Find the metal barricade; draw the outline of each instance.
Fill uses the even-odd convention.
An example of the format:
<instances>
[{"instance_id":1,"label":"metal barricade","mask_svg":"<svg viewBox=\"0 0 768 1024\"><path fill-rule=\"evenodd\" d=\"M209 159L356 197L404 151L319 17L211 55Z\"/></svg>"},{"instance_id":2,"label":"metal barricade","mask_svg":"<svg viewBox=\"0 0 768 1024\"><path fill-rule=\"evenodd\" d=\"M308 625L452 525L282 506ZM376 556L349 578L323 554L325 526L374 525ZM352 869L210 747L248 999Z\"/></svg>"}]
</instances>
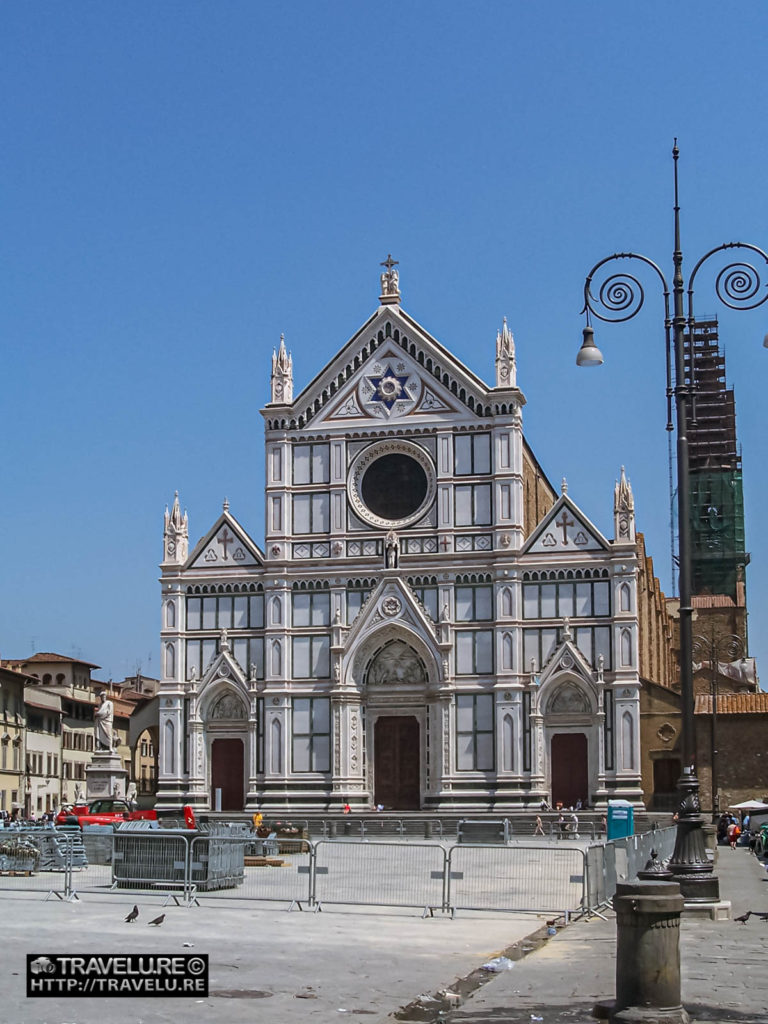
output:
<instances>
[{"instance_id":1,"label":"metal barricade","mask_svg":"<svg viewBox=\"0 0 768 1024\"><path fill-rule=\"evenodd\" d=\"M441 846L415 843L337 843L321 840L315 846L312 903L318 905L325 903L411 907L422 907L426 913L445 906L446 852Z\"/></svg>"},{"instance_id":2,"label":"metal barricade","mask_svg":"<svg viewBox=\"0 0 768 1024\"><path fill-rule=\"evenodd\" d=\"M189 836L160 829L143 832L117 830L113 838L114 846L112 860L112 888L123 890L153 890L166 895L167 901L180 896L187 905L194 897L189 868Z\"/></svg>"},{"instance_id":3,"label":"metal barricade","mask_svg":"<svg viewBox=\"0 0 768 1024\"><path fill-rule=\"evenodd\" d=\"M655 850L661 862L667 861L673 853L676 837L676 829L672 827L639 834L589 847L587 851L587 907L592 910L609 902L615 894L618 881L629 881L637 877L638 873L646 867L651 855L651 851Z\"/></svg>"},{"instance_id":4,"label":"metal barricade","mask_svg":"<svg viewBox=\"0 0 768 1024\"><path fill-rule=\"evenodd\" d=\"M484 842L491 843L507 843L511 835L511 826L508 818L496 820L489 820L481 819L477 820L465 819L460 820L458 824L458 836L457 840L459 843L480 844Z\"/></svg>"},{"instance_id":5,"label":"metal barricade","mask_svg":"<svg viewBox=\"0 0 768 1024\"><path fill-rule=\"evenodd\" d=\"M609 850L603 845L589 846L585 853L586 867L586 909L594 910L607 904L615 892L616 879L615 874L615 859L613 847L610 848L611 859L613 867L612 880L609 885L609 874L607 870L607 865Z\"/></svg>"},{"instance_id":6,"label":"metal barricade","mask_svg":"<svg viewBox=\"0 0 768 1024\"><path fill-rule=\"evenodd\" d=\"M649 832L635 835L627 839L627 863L628 877L632 879L637 877L638 872L644 870L651 858L651 851L655 850L661 863L667 860L673 855L677 831L674 826L662 829L655 829Z\"/></svg>"},{"instance_id":7,"label":"metal barricade","mask_svg":"<svg viewBox=\"0 0 768 1024\"><path fill-rule=\"evenodd\" d=\"M305 839L283 839L274 842L270 855L253 855L245 853L245 845L252 846L253 840L246 842L246 837L216 836L195 836L190 843L190 886L194 888L195 901L208 898L276 901L287 902L300 908L310 901L312 881L313 844ZM203 879L207 871L208 883Z\"/></svg>"},{"instance_id":8,"label":"metal barricade","mask_svg":"<svg viewBox=\"0 0 768 1024\"><path fill-rule=\"evenodd\" d=\"M23 828L5 828L0 831L0 888L9 890L38 892L65 897L69 895L68 876L68 865L71 861L66 852L66 836L51 826Z\"/></svg>"},{"instance_id":9,"label":"metal barricade","mask_svg":"<svg viewBox=\"0 0 768 1024\"><path fill-rule=\"evenodd\" d=\"M448 856L447 907L452 913L460 909L504 911L570 913L583 908L586 900L585 876L586 872L585 855L581 849L520 844L512 847L474 846L464 845L451 847Z\"/></svg>"}]
</instances>

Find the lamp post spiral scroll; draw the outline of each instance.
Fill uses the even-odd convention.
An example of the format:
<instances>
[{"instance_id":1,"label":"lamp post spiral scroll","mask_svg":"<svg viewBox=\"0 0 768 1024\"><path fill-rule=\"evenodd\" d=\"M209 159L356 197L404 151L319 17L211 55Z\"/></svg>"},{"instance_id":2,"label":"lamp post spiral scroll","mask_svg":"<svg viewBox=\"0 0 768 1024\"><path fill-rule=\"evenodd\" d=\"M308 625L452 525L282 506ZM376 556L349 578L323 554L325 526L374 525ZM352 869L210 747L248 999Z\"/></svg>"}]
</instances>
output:
<instances>
[{"instance_id":1,"label":"lamp post spiral scroll","mask_svg":"<svg viewBox=\"0 0 768 1024\"><path fill-rule=\"evenodd\" d=\"M639 279L630 273L613 274L595 285L595 275L605 266L621 260L636 261L652 269L660 280L664 296L668 411L668 429L672 431L671 402L674 398L676 426L679 595L680 635L679 668L681 699L681 739L683 770L678 786L680 793L676 844L669 866L687 902L709 903L719 900L719 882L706 855L699 799L699 785L694 766L693 681L692 677L691 536L689 487L688 410L692 390L685 377L685 334L694 328L693 286L698 271L711 257L736 247L757 254L768 267L768 254L757 246L740 242L725 243L710 250L696 264L687 284L688 309L685 313L685 282L683 278L678 183L678 148L676 138L672 152L674 165L674 242L672 290L659 266L643 255L631 252L613 254L596 263L587 276L584 287L584 310L586 317L582 346L577 356L578 366L598 366L604 358L595 344L591 316L605 322L621 323L633 318L643 306L645 295ZM752 309L768 301L768 290L762 295L760 275L751 263L737 262L722 268L714 284L718 298L731 309ZM768 333L763 342L768 348Z\"/></svg>"}]
</instances>

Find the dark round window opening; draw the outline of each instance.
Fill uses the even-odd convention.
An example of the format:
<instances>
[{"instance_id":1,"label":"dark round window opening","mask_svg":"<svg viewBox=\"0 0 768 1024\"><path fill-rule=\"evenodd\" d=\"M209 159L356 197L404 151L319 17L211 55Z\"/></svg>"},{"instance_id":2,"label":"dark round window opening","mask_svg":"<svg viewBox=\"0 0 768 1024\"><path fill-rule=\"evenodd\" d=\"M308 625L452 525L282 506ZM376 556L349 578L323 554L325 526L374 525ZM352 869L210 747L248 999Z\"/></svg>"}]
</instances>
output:
<instances>
[{"instance_id":1,"label":"dark round window opening","mask_svg":"<svg viewBox=\"0 0 768 1024\"><path fill-rule=\"evenodd\" d=\"M406 518L416 512L425 500L428 490L428 479L425 470L414 458L402 453L393 453L382 456L374 461L364 473L360 486L360 494L366 506L376 515L384 519L394 521Z\"/></svg>"}]
</instances>

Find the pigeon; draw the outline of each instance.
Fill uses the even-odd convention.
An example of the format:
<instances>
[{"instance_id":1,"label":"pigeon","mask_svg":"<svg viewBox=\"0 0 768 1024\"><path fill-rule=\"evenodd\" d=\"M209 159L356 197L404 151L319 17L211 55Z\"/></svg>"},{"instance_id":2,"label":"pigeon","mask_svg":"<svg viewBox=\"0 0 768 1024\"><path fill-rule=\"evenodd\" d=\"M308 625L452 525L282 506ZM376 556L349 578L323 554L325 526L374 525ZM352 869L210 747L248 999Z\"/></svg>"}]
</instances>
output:
<instances>
[{"instance_id":1,"label":"pigeon","mask_svg":"<svg viewBox=\"0 0 768 1024\"><path fill-rule=\"evenodd\" d=\"M757 916L760 920L764 921L768 921L768 912L750 912L753 916Z\"/></svg>"},{"instance_id":2,"label":"pigeon","mask_svg":"<svg viewBox=\"0 0 768 1024\"><path fill-rule=\"evenodd\" d=\"M149 925L159 926L162 924L165 918L165 914L162 914L147 923L151 924Z\"/></svg>"},{"instance_id":3,"label":"pigeon","mask_svg":"<svg viewBox=\"0 0 768 1024\"><path fill-rule=\"evenodd\" d=\"M125 917L125 922L131 923L139 916L139 911L137 905L134 905L133 910Z\"/></svg>"},{"instance_id":4,"label":"pigeon","mask_svg":"<svg viewBox=\"0 0 768 1024\"><path fill-rule=\"evenodd\" d=\"M741 923L745 925L752 913L751 911L747 911L745 914L735 918L734 921Z\"/></svg>"}]
</instances>

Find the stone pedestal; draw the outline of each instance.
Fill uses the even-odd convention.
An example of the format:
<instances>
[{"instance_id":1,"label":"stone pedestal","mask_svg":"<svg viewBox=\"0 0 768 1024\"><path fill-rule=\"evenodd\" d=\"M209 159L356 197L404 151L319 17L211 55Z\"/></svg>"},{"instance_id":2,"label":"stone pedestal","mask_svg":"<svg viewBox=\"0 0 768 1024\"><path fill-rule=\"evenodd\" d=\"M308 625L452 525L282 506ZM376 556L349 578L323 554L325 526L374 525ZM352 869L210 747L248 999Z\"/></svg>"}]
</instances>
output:
<instances>
[{"instance_id":1,"label":"stone pedestal","mask_svg":"<svg viewBox=\"0 0 768 1024\"><path fill-rule=\"evenodd\" d=\"M116 797L125 798L127 782L129 773L122 765L119 755L114 752L106 751L96 751L93 756L91 764L86 767L86 798L88 802L94 799Z\"/></svg>"},{"instance_id":2,"label":"stone pedestal","mask_svg":"<svg viewBox=\"0 0 768 1024\"><path fill-rule=\"evenodd\" d=\"M676 882L639 881L631 883L618 883L613 901L617 923L616 998L611 1020L617 1024L688 1024L689 1017L681 1002L680 956L679 947L680 920L684 905L679 886Z\"/></svg>"}]
</instances>

